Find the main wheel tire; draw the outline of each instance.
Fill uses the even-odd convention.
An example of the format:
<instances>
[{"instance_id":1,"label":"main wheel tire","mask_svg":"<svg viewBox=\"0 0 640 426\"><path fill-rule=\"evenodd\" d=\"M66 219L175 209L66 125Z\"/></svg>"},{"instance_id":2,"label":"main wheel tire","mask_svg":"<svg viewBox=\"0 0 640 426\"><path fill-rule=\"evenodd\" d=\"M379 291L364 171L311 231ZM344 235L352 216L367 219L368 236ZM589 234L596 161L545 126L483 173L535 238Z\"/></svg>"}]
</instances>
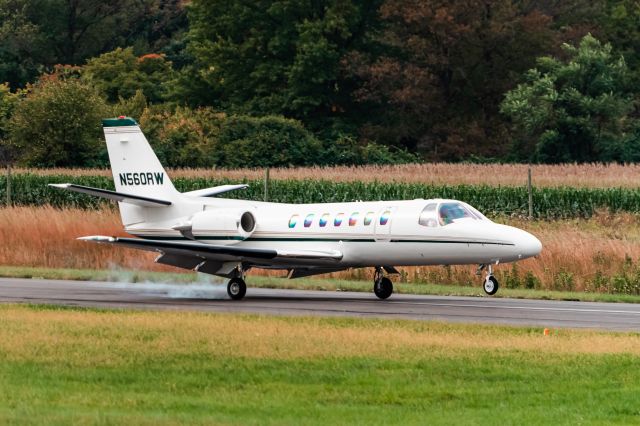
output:
<instances>
[{"instance_id":1,"label":"main wheel tire","mask_svg":"<svg viewBox=\"0 0 640 426\"><path fill-rule=\"evenodd\" d=\"M485 280L483 284L483 288L486 294L489 295L493 295L497 292L499 288L499 284L497 280L494 276L488 276Z\"/></svg>"},{"instance_id":2,"label":"main wheel tire","mask_svg":"<svg viewBox=\"0 0 640 426\"><path fill-rule=\"evenodd\" d=\"M241 300L245 296L246 292L246 285L245 281L240 278L234 278L229 281L227 288L227 292L230 298L234 300Z\"/></svg>"},{"instance_id":3,"label":"main wheel tire","mask_svg":"<svg viewBox=\"0 0 640 426\"><path fill-rule=\"evenodd\" d=\"M374 283L374 292L377 297L384 300L391 296L393 292L393 285L390 279L386 277L384 277Z\"/></svg>"}]
</instances>

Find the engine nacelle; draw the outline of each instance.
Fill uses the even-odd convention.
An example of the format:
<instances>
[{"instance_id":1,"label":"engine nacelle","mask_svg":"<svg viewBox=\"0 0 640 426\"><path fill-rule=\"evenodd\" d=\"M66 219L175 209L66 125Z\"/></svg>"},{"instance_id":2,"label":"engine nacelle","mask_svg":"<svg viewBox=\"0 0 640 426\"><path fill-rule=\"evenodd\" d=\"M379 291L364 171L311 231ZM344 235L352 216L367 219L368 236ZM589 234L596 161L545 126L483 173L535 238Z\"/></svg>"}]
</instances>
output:
<instances>
[{"instance_id":1,"label":"engine nacelle","mask_svg":"<svg viewBox=\"0 0 640 426\"><path fill-rule=\"evenodd\" d=\"M256 220L254 212L249 209L235 209L215 208L195 214L190 220L191 228L191 232L195 238L204 238L213 236L220 237L227 239L229 243L243 240L252 235L256 228Z\"/></svg>"}]
</instances>

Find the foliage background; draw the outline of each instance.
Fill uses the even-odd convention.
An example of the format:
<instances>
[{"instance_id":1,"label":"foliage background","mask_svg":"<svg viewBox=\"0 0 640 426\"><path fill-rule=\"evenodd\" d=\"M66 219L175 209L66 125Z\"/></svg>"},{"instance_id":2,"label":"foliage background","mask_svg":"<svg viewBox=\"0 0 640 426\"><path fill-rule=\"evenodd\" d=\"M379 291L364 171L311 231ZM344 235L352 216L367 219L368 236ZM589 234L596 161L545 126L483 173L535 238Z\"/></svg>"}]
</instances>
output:
<instances>
[{"instance_id":1,"label":"foliage background","mask_svg":"<svg viewBox=\"0 0 640 426\"><path fill-rule=\"evenodd\" d=\"M93 0L0 0L0 82L6 82L0 98L0 139L4 152L13 149L20 164L88 166L105 162L100 146L81 132L68 132L59 116L95 122L94 111L130 115L140 120L167 164L215 167L414 162L418 161L635 162L640 156L639 93L640 73L640 8L635 0L562 1L482 0L329 0L318 2L295 0L192 0L119 0L106 3ZM31 116L34 129L48 129L47 139L32 146L24 116ZM73 87L77 101L59 102L64 87ZM83 153L45 155L63 150Z\"/></svg>"}]
</instances>

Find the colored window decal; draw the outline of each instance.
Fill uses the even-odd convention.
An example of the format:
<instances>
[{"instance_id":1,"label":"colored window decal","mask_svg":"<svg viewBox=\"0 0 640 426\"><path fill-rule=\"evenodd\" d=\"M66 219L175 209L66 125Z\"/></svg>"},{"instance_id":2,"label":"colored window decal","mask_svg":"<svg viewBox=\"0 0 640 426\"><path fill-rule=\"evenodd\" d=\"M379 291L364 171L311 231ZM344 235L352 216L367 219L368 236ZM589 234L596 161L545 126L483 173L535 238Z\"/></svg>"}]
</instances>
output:
<instances>
[{"instance_id":1,"label":"colored window decal","mask_svg":"<svg viewBox=\"0 0 640 426\"><path fill-rule=\"evenodd\" d=\"M319 221L319 225L320 227L324 227L327 225L329 218L330 214L326 213L322 215Z\"/></svg>"},{"instance_id":2,"label":"colored window decal","mask_svg":"<svg viewBox=\"0 0 640 426\"><path fill-rule=\"evenodd\" d=\"M356 225L359 213L357 212L353 212L349 219L349 226L354 226Z\"/></svg>"},{"instance_id":3,"label":"colored window decal","mask_svg":"<svg viewBox=\"0 0 640 426\"><path fill-rule=\"evenodd\" d=\"M375 213L373 212L368 212L365 217L364 220L364 225L366 226L370 225L375 215Z\"/></svg>"},{"instance_id":4,"label":"colored window decal","mask_svg":"<svg viewBox=\"0 0 640 426\"><path fill-rule=\"evenodd\" d=\"M296 226L299 216L297 215L292 215L289 221L289 228L293 228Z\"/></svg>"},{"instance_id":5,"label":"colored window decal","mask_svg":"<svg viewBox=\"0 0 640 426\"><path fill-rule=\"evenodd\" d=\"M391 212L388 210L386 211L384 211L380 217L380 225L386 225L388 222Z\"/></svg>"},{"instance_id":6,"label":"colored window decal","mask_svg":"<svg viewBox=\"0 0 640 426\"><path fill-rule=\"evenodd\" d=\"M308 228L309 227L311 226L312 222L313 222L314 214L311 214L307 215L304 221L304 227Z\"/></svg>"},{"instance_id":7,"label":"colored window decal","mask_svg":"<svg viewBox=\"0 0 640 426\"><path fill-rule=\"evenodd\" d=\"M334 220L334 226L339 227L337 226L341 226L344 215L343 213L338 213L340 214L337 214Z\"/></svg>"}]
</instances>

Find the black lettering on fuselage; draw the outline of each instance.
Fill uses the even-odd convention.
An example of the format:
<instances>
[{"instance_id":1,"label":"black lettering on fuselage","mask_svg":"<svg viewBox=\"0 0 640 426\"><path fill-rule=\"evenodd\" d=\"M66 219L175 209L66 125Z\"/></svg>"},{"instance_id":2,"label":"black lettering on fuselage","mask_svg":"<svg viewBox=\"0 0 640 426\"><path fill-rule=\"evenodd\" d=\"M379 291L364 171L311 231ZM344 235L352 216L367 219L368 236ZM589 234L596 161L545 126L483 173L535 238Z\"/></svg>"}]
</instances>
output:
<instances>
[{"instance_id":1,"label":"black lettering on fuselage","mask_svg":"<svg viewBox=\"0 0 640 426\"><path fill-rule=\"evenodd\" d=\"M163 184L163 180L164 174L160 172L156 172L155 175L155 179L158 185L162 185Z\"/></svg>"},{"instance_id":2,"label":"black lettering on fuselage","mask_svg":"<svg viewBox=\"0 0 640 426\"><path fill-rule=\"evenodd\" d=\"M120 185L127 186L152 185L163 185L164 177L164 173L160 172L156 172L154 173L150 172L142 173L135 172L131 173L119 173L119 177Z\"/></svg>"}]
</instances>

